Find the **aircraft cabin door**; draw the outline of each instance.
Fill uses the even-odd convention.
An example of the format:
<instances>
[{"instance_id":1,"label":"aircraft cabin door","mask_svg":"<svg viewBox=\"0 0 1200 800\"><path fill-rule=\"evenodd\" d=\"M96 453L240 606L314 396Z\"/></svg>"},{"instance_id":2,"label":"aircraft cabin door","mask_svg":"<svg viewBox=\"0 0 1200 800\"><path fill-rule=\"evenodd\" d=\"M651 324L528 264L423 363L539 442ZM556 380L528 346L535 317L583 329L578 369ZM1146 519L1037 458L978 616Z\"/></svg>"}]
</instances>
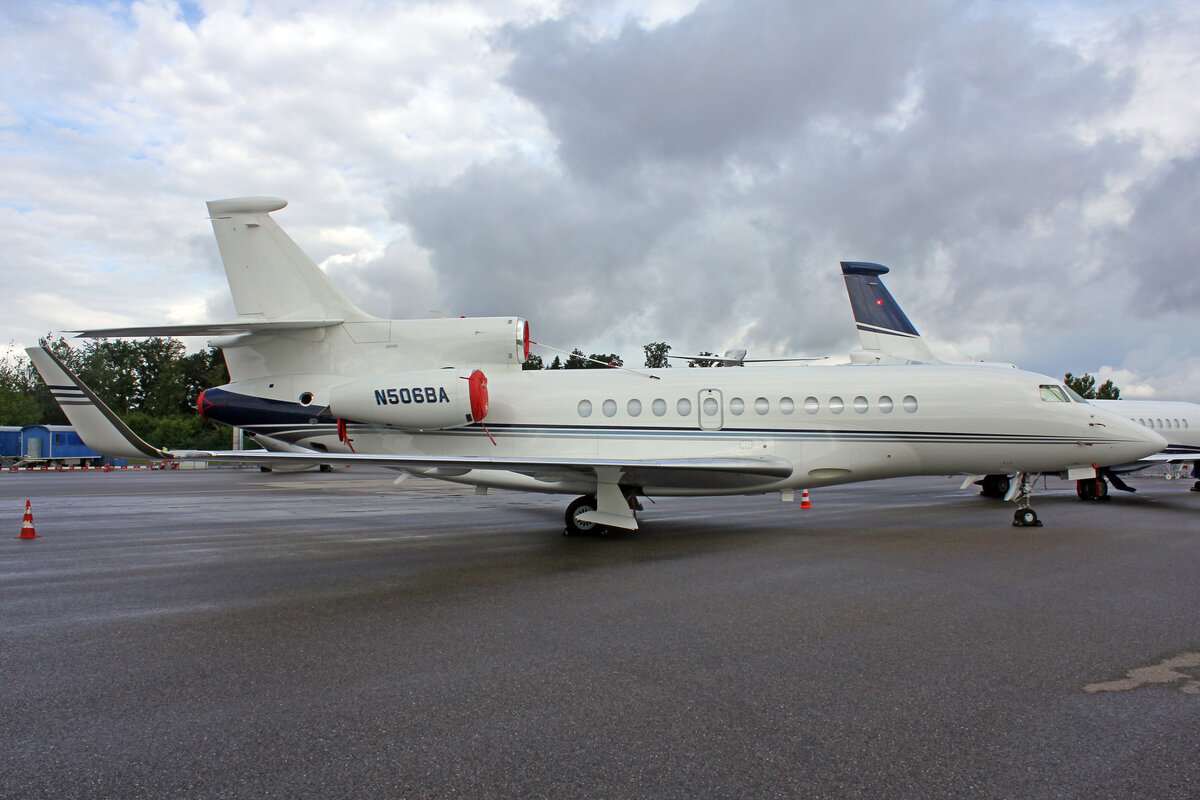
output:
<instances>
[{"instance_id":1,"label":"aircraft cabin door","mask_svg":"<svg viewBox=\"0 0 1200 800\"><path fill-rule=\"evenodd\" d=\"M697 400L699 427L703 430L717 431L723 427L723 400L721 391L717 389L702 389L698 394Z\"/></svg>"}]
</instances>

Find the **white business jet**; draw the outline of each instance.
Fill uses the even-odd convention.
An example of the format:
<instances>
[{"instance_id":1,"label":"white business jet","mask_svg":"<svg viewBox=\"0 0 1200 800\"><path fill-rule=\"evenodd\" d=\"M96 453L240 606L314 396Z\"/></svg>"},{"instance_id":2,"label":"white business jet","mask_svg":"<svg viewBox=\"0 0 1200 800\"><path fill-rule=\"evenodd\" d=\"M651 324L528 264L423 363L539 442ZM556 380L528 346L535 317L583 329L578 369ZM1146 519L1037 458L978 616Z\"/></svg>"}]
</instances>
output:
<instances>
[{"instance_id":1,"label":"white business jet","mask_svg":"<svg viewBox=\"0 0 1200 800\"><path fill-rule=\"evenodd\" d=\"M237 198L207 204L238 315L231 322L87 330L84 337L217 335L233 382L204 392L197 405L210 420L242 427L271 452L163 451L139 439L46 348L29 348L33 362L83 439L96 450L116 456L273 464L372 464L478 487L581 495L566 508L567 534L602 528L637 529L637 497L778 493L790 501L798 489L892 477L964 473L1087 473L1095 463L1126 462L1163 449L1164 439L1146 428L1069 397L1060 380L1012 369L978 370L946 365L809 369L787 365L721 370L617 370L521 371L529 346L529 325L520 317L407 320L378 319L355 307L269 216L287 204L274 198ZM1040 524L1028 501L1032 480L1022 480L1014 524Z\"/></svg>"},{"instance_id":2,"label":"white business jet","mask_svg":"<svg viewBox=\"0 0 1200 800\"><path fill-rule=\"evenodd\" d=\"M1108 497L1108 484L1123 491L1135 491L1118 476L1163 463L1181 465L1191 462L1196 481L1191 490L1200 492L1200 404L1174 401L1124 400L1084 400L1068 389L1073 400L1092 404L1161 434L1168 444L1163 451L1131 462L1099 463L1100 468L1098 477L1076 480L1077 495L1084 500L1102 499ZM893 363L900 361L924 363L945 363L934 355L883 283L881 276L889 272L887 267L869 262L842 262L843 275L860 337L861 353L855 355L859 362ZM983 496L1004 497L1010 489L1009 474L988 474L979 476Z\"/></svg>"}]
</instances>

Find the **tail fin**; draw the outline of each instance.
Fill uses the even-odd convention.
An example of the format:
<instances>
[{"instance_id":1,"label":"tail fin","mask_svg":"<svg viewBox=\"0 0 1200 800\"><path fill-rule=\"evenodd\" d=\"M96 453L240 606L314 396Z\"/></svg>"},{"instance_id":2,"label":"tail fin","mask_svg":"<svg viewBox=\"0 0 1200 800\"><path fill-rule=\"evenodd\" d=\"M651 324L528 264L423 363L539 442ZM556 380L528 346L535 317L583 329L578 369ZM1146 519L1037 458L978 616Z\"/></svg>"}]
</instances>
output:
<instances>
[{"instance_id":1,"label":"tail fin","mask_svg":"<svg viewBox=\"0 0 1200 800\"><path fill-rule=\"evenodd\" d=\"M348 321L365 321L375 319L359 309L334 286L310 257L283 231L269 214L287 206L286 200L268 197L242 197L207 202L207 206L237 312L240 317L258 317L265 320L294 319L338 319Z\"/></svg>"},{"instance_id":2,"label":"tail fin","mask_svg":"<svg viewBox=\"0 0 1200 800\"><path fill-rule=\"evenodd\" d=\"M931 351L885 286L880 277L889 271L887 267L869 262L841 262L844 279L858 330L862 349L871 355L915 361L935 362L940 360Z\"/></svg>"}]
</instances>

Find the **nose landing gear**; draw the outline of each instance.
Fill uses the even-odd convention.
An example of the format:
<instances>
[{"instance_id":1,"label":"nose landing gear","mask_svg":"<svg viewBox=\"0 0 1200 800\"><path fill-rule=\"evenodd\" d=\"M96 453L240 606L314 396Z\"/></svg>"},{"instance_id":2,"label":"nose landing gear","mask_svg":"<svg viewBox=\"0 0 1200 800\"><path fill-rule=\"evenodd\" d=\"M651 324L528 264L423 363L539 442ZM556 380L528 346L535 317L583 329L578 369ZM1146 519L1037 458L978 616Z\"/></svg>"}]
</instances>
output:
<instances>
[{"instance_id":1,"label":"nose landing gear","mask_svg":"<svg viewBox=\"0 0 1200 800\"><path fill-rule=\"evenodd\" d=\"M1016 478L1017 483L1015 499L1018 506L1014 514L1013 527L1041 527L1042 523L1038 518L1036 513L1030 506L1034 483L1037 479L1037 474L1017 473Z\"/></svg>"}]
</instances>

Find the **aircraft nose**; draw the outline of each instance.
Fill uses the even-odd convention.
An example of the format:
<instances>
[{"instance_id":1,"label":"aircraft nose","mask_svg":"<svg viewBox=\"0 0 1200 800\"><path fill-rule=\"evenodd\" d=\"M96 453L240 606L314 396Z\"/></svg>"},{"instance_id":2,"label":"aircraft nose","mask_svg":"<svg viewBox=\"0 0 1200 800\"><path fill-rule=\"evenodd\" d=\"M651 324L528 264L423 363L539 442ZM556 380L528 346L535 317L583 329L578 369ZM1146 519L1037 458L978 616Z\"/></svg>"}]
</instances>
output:
<instances>
[{"instance_id":1,"label":"aircraft nose","mask_svg":"<svg viewBox=\"0 0 1200 800\"><path fill-rule=\"evenodd\" d=\"M1167 440L1160 434L1130 420L1122 420L1125 432L1130 442L1125 459L1132 461L1160 452L1168 446Z\"/></svg>"}]
</instances>

